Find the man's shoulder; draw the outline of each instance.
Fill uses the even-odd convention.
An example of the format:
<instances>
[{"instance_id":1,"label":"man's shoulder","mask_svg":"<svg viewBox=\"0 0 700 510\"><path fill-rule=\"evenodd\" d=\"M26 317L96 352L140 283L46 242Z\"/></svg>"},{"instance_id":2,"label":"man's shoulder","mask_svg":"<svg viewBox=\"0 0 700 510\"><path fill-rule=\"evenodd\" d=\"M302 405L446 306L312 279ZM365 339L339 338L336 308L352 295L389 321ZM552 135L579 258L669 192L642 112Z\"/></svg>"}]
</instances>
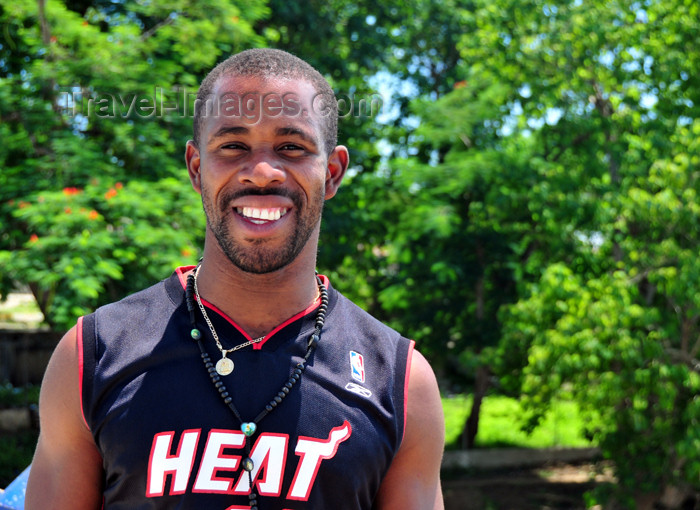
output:
<instances>
[{"instance_id":1,"label":"man's shoulder","mask_svg":"<svg viewBox=\"0 0 700 510\"><path fill-rule=\"evenodd\" d=\"M158 309L171 310L176 307L182 302L178 300L177 286L179 283L177 274L173 273L171 276L137 292L131 294L117 301L102 306L95 310L94 315L98 317L115 317L124 320L124 318L132 316L153 315Z\"/></svg>"},{"instance_id":2,"label":"man's shoulder","mask_svg":"<svg viewBox=\"0 0 700 510\"><path fill-rule=\"evenodd\" d=\"M397 341L405 338L402 334L383 322L335 289L334 290L338 297L334 308L336 311L333 318L334 321L339 321L341 327L370 335L374 337L380 336Z\"/></svg>"}]
</instances>

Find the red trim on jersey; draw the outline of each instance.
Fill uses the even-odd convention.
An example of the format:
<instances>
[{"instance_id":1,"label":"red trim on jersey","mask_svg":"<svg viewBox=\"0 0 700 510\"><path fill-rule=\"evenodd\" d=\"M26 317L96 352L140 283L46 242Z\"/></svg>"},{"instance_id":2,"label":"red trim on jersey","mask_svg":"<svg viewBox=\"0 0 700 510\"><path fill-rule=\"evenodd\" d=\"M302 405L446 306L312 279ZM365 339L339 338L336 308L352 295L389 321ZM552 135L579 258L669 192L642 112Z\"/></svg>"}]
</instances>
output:
<instances>
[{"instance_id":1,"label":"red trim on jersey","mask_svg":"<svg viewBox=\"0 0 700 510\"><path fill-rule=\"evenodd\" d=\"M192 265L188 266L182 266L178 267L175 271L179 278L181 284L184 290L186 287L187 281L186 283L186 278L185 274L190 271L194 269L196 266Z\"/></svg>"},{"instance_id":2,"label":"red trim on jersey","mask_svg":"<svg viewBox=\"0 0 700 510\"><path fill-rule=\"evenodd\" d=\"M235 505L227 508L226 510L250 510L251 507L249 506L235 506ZM285 510L287 510L286 508Z\"/></svg>"},{"instance_id":3,"label":"red trim on jersey","mask_svg":"<svg viewBox=\"0 0 700 510\"><path fill-rule=\"evenodd\" d=\"M405 380L404 393L404 410L403 431L402 440L405 435L406 423L407 419L408 397L408 392L410 375L412 358L414 350L415 345L415 341L411 339L408 351L407 360Z\"/></svg>"},{"instance_id":4,"label":"red trim on jersey","mask_svg":"<svg viewBox=\"0 0 700 510\"><path fill-rule=\"evenodd\" d=\"M83 342L83 317L79 317L77 321L76 332L76 341L78 352L79 387L79 399L82 419L89 431L90 429L84 413L83 396L84 359Z\"/></svg>"},{"instance_id":5,"label":"red trim on jersey","mask_svg":"<svg viewBox=\"0 0 700 510\"><path fill-rule=\"evenodd\" d=\"M288 325L316 310L320 306L321 300L320 295L309 307L291 317L276 327L266 335L264 340L253 345L253 350L260 350L267 341L275 334ZM252 338L228 316L216 306L201 298L202 304L216 313L226 320L240 332L249 342ZM195 268L195 266L183 266L177 268L175 271L178 275L183 291L186 287L186 279L185 274L189 271ZM329 287L329 279L324 275L319 275L324 286Z\"/></svg>"}]
</instances>

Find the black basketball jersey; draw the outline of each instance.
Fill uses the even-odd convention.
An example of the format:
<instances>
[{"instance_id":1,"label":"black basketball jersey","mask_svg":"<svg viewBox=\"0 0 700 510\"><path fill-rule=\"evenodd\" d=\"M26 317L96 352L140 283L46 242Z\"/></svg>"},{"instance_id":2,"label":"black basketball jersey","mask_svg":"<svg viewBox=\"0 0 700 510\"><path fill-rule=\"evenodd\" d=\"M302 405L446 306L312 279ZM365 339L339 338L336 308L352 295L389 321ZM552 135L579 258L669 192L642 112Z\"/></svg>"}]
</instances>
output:
<instances>
[{"instance_id":1,"label":"black basketball jersey","mask_svg":"<svg viewBox=\"0 0 700 510\"><path fill-rule=\"evenodd\" d=\"M249 478L241 466L248 445L255 466L252 472L260 510L343 509L369 509L403 438L408 371L413 344L366 313L329 286L329 306L320 342L300 380L278 407L259 422L257 433L248 438L210 380L197 345L190 335L191 327L184 297L184 273L191 268L180 268L167 280L116 303L105 306L79 320L82 411L104 461L104 510L169 509L248 510ZM296 364L303 359L316 316L317 304L286 321L259 343L227 355L236 363L233 373L222 378L243 420L251 422L287 381ZM208 314L225 349L250 340L234 322L208 303ZM199 311L197 326L204 336L203 343L214 362L222 357Z\"/></svg>"}]
</instances>

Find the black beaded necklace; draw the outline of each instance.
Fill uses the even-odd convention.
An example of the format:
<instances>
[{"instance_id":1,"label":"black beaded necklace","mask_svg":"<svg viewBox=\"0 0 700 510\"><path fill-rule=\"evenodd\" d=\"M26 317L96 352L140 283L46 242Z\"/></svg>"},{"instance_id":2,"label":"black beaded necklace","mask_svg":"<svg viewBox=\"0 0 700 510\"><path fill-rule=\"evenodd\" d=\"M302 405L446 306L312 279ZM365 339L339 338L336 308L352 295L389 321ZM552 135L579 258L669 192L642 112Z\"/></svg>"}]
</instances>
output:
<instances>
[{"instance_id":1,"label":"black beaded necklace","mask_svg":"<svg viewBox=\"0 0 700 510\"><path fill-rule=\"evenodd\" d=\"M258 423L278 406L300 379L308 361L319 342L328 306L328 293L319 276L315 276L320 293L321 303L317 313L314 331L309 338L305 355L303 361L297 364L290 377L277 394L251 422L244 421L234 404L228 391L208 353L203 346L201 332L196 326L194 289L196 273L199 268L198 265L188 277L185 291L187 307L192 328L190 334L191 338L197 342L203 362L212 382L227 405L241 425L241 430L247 438L251 438L256 432ZM241 464L242 468L248 472L250 491L249 498L250 510L258 510L257 496L253 482L252 472L255 465L250 457L251 448L249 439L245 441L246 457Z\"/></svg>"}]
</instances>

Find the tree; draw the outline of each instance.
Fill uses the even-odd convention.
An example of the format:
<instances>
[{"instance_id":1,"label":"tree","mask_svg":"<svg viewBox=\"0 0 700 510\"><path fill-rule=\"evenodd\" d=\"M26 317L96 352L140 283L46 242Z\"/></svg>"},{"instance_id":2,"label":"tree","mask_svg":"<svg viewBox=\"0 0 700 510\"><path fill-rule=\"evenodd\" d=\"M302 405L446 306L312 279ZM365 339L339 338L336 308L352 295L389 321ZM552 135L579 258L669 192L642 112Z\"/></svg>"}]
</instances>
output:
<instances>
[{"instance_id":1,"label":"tree","mask_svg":"<svg viewBox=\"0 0 700 510\"><path fill-rule=\"evenodd\" d=\"M167 2L57 2L36 1L0 2L0 19L4 28L0 52L0 130L5 141L0 152L0 223L0 259L4 267L0 291L5 296L16 281L29 284L49 325L60 330L71 326L79 315L160 279L169 269L185 260L194 261L201 243L203 220L196 196L188 186L181 154L186 140L191 137L192 106L197 84L222 54L265 42L253 32L252 25L268 12L263 2L249 2L240 7L216 0L188 4Z\"/></svg>"},{"instance_id":2,"label":"tree","mask_svg":"<svg viewBox=\"0 0 700 510\"><path fill-rule=\"evenodd\" d=\"M1 2L5 42L0 49L0 113L5 143L1 152L0 218L5 227L0 238L0 256L10 270L2 275L1 294L6 295L16 281L31 283L48 322L55 328L67 328L74 316L162 276L182 252L193 261L202 219L192 215L175 215L169 224L160 224L154 217L142 219L141 227L154 229L153 241L173 228L181 234L169 255L151 254L149 246L120 247L118 254L111 242L96 250L104 264L94 267L86 260L70 282L62 277L47 277L53 267L74 267L81 251L63 239L53 239L55 232L63 236L96 232L95 228L121 232L125 216L103 198L121 182L120 198L133 191L132 181L154 183L183 173L180 152L190 132L192 97L203 74L218 60L245 47L272 44L303 56L330 78L343 103L340 138L351 147L355 172L371 174L381 158L375 143L386 134L386 126L376 123L375 93L367 78L386 68L396 45L394 32L406 37L405 12L398 8L375 3L337 2L305 6L280 2L250 2L238 6L218 0L189 3L69 0L65 2ZM353 193L344 194L329 206L321 264L332 273L340 260L356 259L366 223L367 213L355 209ZM86 217L82 223L66 216L72 200L100 214L100 223ZM193 212L193 194L187 194L184 180L181 192L172 189L173 209ZM138 187L143 204L151 201L150 187ZM365 241L360 252L371 263L371 244ZM356 270L346 272L352 281L362 279ZM334 209L351 212L349 219L334 213ZM97 278L78 281L94 269ZM63 189L78 189L80 194L62 194ZM93 239L102 244L109 236Z\"/></svg>"},{"instance_id":3,"label":"tree","mask_svg":"<svg viewBox=\"0 0 700 510\"><path fill-rule=\"evenodd\" d=\"M463 26L457 67L463 79L446 95L413 102L421 123L413 134L422 158L390 161L394 176L402 182L403 211L384 249L394 266L386 269L396 278L381 298L397 321L411 324L431 353L462 360L462 366L475 366L469 359L482 346L480 358L498 378L500 390L524 395L533 413L528 426L534 426L553 397L572 394L590 417L603 413L605 426L593 431L607 456L614 459L621 484L617 499L644 509L670 495L669 489L697 488L700 445L698 441L698 352L697 265L692 254L697 250L697 137L698 79L690 67L698 62L698 5L685 2L553 2L507 1L459 3L453 15Z\"/></svg>"}]
</instances>

